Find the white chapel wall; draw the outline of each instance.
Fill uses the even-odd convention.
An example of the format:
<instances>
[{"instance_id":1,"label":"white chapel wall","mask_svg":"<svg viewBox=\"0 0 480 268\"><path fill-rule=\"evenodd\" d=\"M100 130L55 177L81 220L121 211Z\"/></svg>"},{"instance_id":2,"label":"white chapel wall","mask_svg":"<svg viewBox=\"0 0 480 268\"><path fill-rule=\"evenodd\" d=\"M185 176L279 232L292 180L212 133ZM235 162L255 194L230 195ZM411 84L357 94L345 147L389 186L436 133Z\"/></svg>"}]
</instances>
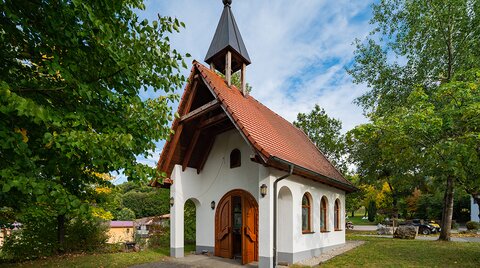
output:
<instances>
[{"instance_id":1,"label":"white chapel wall","mask_svg":"<svg viewBox=\"0 0 480 268\"><path fill-rule=\"evenodd\" d=\"M174 181L172 188L176 193L176 198L175 203L179 202L184 204L186 200L193 198L199 201L196 210L197 235L196 240L197 245L207 247L214 247L215 218L215 210L211 210L211 202L215 200L216 206L224 194L233 189L242 189L251 193L258 202L259 189L258 184L259 170L261 168L257 163L250 161L250 155L253 153L251 149L238 132L234 129L217 136L209 156L201 173L197 175L197 170L192 168L188 168L182 173L181 166L176 165L171 177ZM241 167L230 169L230 154L233 149L239 149L241 152ZM182 239L179 236L177 240Z\"/></svg>"},{"instance_id":2,"label":"white chapel wall","mask_svg":"<svg viewBox=\"0 0 480 268\"><path fill-rule=\"evenodd\" d=\"M290 245L279 245L279 252L293 253L296 257L303 255L294 253L299 253L337 245L345 243L345 192L339 189L327 186L327 185L294 175L284 180L280 181L278 185L279 190L285 186L291 191L292 197L292 209L293 213L292 224L293 229L292 231L293 243L290 250ZM314 233L310 234L302 234L302 221L301 206L302 198L305 192L309 192L312 197L312 228ZM320 204L322 196L326 196L328 200L327 232L322 233L320 230ZM341 231L334 231L334 203L337 198L340 200L340 225ZM271 175L281 176L284 172L273 169L271 169ZM279 218L280 225L284 219ZM282 237L279 237L279 242L282 242Z\"/></svg>"}]
</instances>

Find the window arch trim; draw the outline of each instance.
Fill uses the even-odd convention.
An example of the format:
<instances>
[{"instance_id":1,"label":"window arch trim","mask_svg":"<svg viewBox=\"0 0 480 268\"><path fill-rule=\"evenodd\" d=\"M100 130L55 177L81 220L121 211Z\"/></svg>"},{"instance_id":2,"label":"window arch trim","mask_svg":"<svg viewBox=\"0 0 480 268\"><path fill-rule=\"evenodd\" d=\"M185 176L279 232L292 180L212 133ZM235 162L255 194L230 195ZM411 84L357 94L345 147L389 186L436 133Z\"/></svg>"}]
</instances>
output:
<instances>
[{"instance_id":1,"label":"window arch trim","mask_svg":"<svg viewBox=\"0 0 480 268\"><path fill-rule=\"evenodd\" d=\"M304 234L313 233L312 222L312 209L313 201L312 197L310 193L306 192L302 197L301 210L302 208L302 233Z\"/></svg>"},{"instance_id":2,"label":"window arch trim","mask_svg":"<svg viewBox=\"0 0 480 268\"><path fill-rule=\"evenodd\" d=\"M322 196L320 203L320 231L323 232L328 232L328 200L326 196Z\"/></svg>"},{"instance_id":3,"label":"window arch trim","mask_svg":"<svg viewBox=\"0 0 480 268\"><path fill-rule=\"evenodd\" d=\"M340 201L338 198L335 200L334 211L334 230L337 231L341 231L341 210Z\"/></svg>"}]
</instances>

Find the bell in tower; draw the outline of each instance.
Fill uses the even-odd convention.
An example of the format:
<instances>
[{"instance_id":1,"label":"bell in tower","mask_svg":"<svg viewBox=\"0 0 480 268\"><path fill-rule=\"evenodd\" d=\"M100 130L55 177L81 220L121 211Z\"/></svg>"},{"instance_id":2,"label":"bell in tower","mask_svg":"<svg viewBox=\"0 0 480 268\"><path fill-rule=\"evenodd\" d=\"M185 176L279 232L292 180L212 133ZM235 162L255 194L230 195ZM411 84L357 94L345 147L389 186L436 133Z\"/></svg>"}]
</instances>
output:
<instances>
[{"instance_id":1,"label":"bell in tower","mask_svg":"<svg viewBox=\"0 0 480 268\"><path fill-rule=\"evenodd\" d=\"M211 43L204 62L209 63L212 70L217 70L225 75L226 81L229 87L231 86L231 74L241 70L242 92L245 96L247 94L246 89L246 82L245 78L246 68L251 62L247 51L239 30L234 18L231 8L232 0L223 0L224 8L219 22L216 29L215 34Z\"/></svg>"}]
</instances>

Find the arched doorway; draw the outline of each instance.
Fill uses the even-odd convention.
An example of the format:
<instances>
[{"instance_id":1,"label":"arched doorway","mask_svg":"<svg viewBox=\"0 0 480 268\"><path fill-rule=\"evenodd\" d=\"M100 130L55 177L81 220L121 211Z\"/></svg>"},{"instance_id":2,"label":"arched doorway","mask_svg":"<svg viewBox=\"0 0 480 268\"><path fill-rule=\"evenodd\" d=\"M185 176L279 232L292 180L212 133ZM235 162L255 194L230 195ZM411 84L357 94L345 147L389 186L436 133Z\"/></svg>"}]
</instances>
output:
<instances>
[{"instance_id":1,"label":"arched doorway","mask_svg":"<svg viewBox=\"0 0 480 268\"><path fill-rule=\"evenodd\" d=\"M197 227L197 219L198 207L200 206L200 202L194 198L190 198L185 202L184 207L184 248L185 252L189 252L194 251L196 247Z\"/></svg>"},{"instance_id":2,"label":"arched doorway","mask_svg":"<svg viewBox=\"0 0 480 268\"><path fill-rule=\"evenodd\" d=\"M217 207L215 217L215 255L220 257L229 258L241 258L243 264L249 263L254 261L258 261L258 205L254 197L249 193L243 190L232 190L223 196Z\"/></svg>"}]
</instances>

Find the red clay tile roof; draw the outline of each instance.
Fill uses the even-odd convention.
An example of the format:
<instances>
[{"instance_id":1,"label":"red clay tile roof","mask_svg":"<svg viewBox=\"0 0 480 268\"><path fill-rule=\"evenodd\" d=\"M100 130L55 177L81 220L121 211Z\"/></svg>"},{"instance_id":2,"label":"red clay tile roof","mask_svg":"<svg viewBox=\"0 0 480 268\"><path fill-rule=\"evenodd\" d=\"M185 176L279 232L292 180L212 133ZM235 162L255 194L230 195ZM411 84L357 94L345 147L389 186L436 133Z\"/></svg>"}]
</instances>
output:
<instances>
[{"instance_id":1,"label":"red clay tile roof","mask_svg":"<svg viewBox=\"0 0 480 268\"><path fill-rule=\"evenodd\" d=\"M302 131L265 106L249 95L245 97L234 85L230 89L224 80L214 72L194 60L191 76L198 70L207 85L215 94L222 106L233 120L235 125L240 129L251 145L261 155L268 165L278 167L278 163L295 165L294 173L343 189L349 192L356 189L325 157ZM168 150L172 150L171 141L166 141L158 165L159 170ZM187 86L179 106L179 113L183 111L184 99L191 87ZM176 130L180 121L176 119L171 127ZM163 183L170 184L174 182L167 178ZM156 186L158 182L154 181L151 185Z\"/></svg>"},{"instance_id":2,"label":"red clay tile roof","mask_svg":"<svg viewBox=\"0 0 480 268\"><path fill-rule=\"evenodd\" d=\"M200 72L205 80L216 94L219 100L252 145L259 152L267 159L274 158L278 158L319 174L334 180L341 184L352 187L354 186L347 180L340 173L313 144L305 133L283 118L259 102L251 96L244 97L240 91L234 85L232 89L228 87L223 79L209 69L198 62L194 61L194 65Z\"/></svg>"}]
</instances>

